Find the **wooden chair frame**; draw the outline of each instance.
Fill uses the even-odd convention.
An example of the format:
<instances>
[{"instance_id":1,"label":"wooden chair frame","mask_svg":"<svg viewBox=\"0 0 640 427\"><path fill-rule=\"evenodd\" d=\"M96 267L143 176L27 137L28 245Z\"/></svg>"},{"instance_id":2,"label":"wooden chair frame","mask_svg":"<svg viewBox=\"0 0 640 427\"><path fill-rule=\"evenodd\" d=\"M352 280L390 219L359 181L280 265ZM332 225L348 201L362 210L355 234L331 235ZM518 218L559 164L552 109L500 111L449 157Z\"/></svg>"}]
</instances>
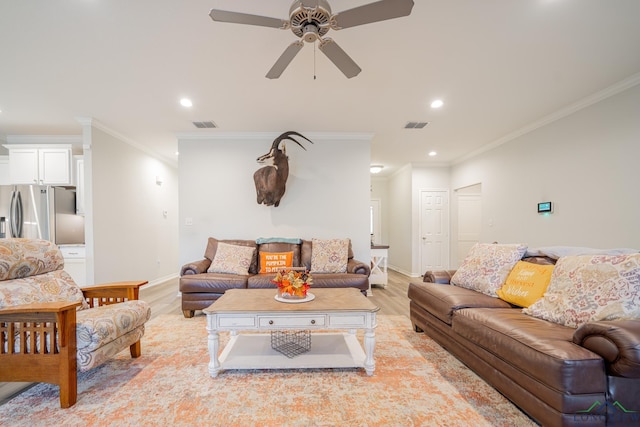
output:
<instances>
[{"instance_id":1,"label":"wooden chair frame","mask_svg":"<svg viewBox=\"0 0 640 427\"><path fill-rule=\"evenodd\" d=\"M75 404L77 399L77 359L76 330L76 311L81 302L50 302L7 307L0 310L0 381L11 382L43 382L60 385L60 406L65 409ZM139 288L149 282L145 281L131 281L129 282L118 282L96 286L82 288L84 297L90 307L95 307L139 299ZM131 357L136 358L141 355L141 345L138 341L130 346ZM15 349L15 332L19 333L20 341L19 348Z\"/></svg>"}]
</instances>

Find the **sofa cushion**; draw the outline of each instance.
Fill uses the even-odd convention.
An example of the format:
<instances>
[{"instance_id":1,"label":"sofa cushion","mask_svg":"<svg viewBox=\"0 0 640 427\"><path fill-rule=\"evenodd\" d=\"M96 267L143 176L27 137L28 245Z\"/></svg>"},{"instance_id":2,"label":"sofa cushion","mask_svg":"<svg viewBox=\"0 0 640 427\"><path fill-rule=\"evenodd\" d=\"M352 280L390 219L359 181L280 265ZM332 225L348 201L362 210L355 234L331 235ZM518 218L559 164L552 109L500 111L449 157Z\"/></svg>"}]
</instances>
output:
<instances>
[{"instance_id":1,"label":"sofa cushion","mask_svg":"<svg viewBox=\"0 0 640 427\"><path fill-rule=\"evenodd\" d=\"M447 324L451 324L452 318L455 311L460 309L476 307L497 308L511 308L511 305L501 299L490 297L479 292L452 285L424 282L415 283L413 282L409 284L408 295L411 301L412 301Z\"/></svg>"},{"instance_id":2,"label":"sofa cushion","mask_svg":"<svg viewBox=\"0 0 640 427\"><path fill-rule=\"evenodd\" d=\"M260 251L259 256L259 274L269 273L274 274L279 271L289 268L293 266L293 251L285 252L266 252Z\"/></svg>"},{"instance_id":3,"label":"sofa cushion","mask_svg":"<svg viewBox=\"0 0 640 427\"><path fill-rule=\"evenodd\" d=\"M519 261L509 274L504 285L496 292L501 299L521 307L528 307L543 296L549 284L554 267L552 264L546 265L541 265L523 261Z\"/></svg>"},{"instance_id":4,"label":"sofa cushion","mask_svg":"<svg viewBox=\"0 0 640 427\"><path fill-rule=\"evenodd\" d=\"M247 288L251 289L260 288L258 289L270 288L277 289L277 285L271 281L276 277L276 273L267 273L263 274L259 274L250 276L247 281Z\"/></svg>"},{"instance_id":5,"label":"sofa cushion","mask_svg":"<svg viewBox=\"0 0 640 427\"><path fill-rule=\"evenodd\" d=\"M188 293L222 293L228 289L243 289L247 288L247 281L250 275L233 275L222 273L203 273L201 274L187 275L180 277L180 290L183 294Z\"/></svg>"},{"instance_id":6,"label":"sofa cushion","mask_svg":"<svg viewBox=\"0 0 640 427\"><path fill-rule=\"evenodd\" d=\"M471 308L456 311L453 318L452 327L453 331L478 346L493 354L508 364L519 368L529 376L553 389L569 394L600 393L606 390L606 377L604 373L604 361L600 356L572 342L574 329L525 315L520 310L504 309Z\"/></svg>"},{"instance_id":7,"label":"sofa cushion","mask_svg":"<svg viewBox=\"0 0 640 427\"><path fill-rule=\"evenodd\" d=\"M313 283L310 292L313 292L313 288L339 288L354 287L363 290L369 290L369 285L368 276L362 274L344 273L313 273Z\"/></svg>"},{"instance_id":8,"label":"sofa cushion","mask_svg":"<svg viewBox=\"0 0 640 427\"><path fill-rule=\"evenodd\" d=\"M590 255L561 257L556 264L551 280L544 297L525 310L526 314L574 328L590 321L632 319L640 318L640 253L623 255Z\"/></svg>"},{"instance_id":9,"label":"sofa cushion","mask_svg":"<svg viewBox=\"0 0 640 427\"><path fill-rule=\"evenodd\" d=\"M301 245L297 244L279 241L272 241L274 242L263 243L257 244L258 252L273 252L277 253L284 252L293 252L292 266L297 267L301 267ZM258 265L258 270L260 269L260 265Z\"/></svg>"},{"instance_id":10,"label":"sofa cushion","mask_svg":"<svg viewBox=\"0 0 640 427\"><path fill-rule=\"evenodd\" d=\"M208 238L207 247L205 251L204 257L209 260L213 260L217 251L218 242L222 242L228 244L240 246L246 246L254 248L257 248L256 242L253 240L243 240L239 239L225 240L219 240L215 238L212 237ZM249 274L255 274L259 271L257 270L258 266L258 255L256 250L251 261L251 265L249 269Z\"/></svg>"},{"instance_id":11,"label":"sofa cushion","mask_svg":"<svg viewBox=\"0 0 640 427\"><path fill-rule=\"evenodd\" d=\"M50 302L80 302L83 304L77 309L85 309L89 307L84 299L82 291L75 283L69 274L62 270L54 271L25 278L8 280L3 281L0 287L0 308L26 304Z\"/></svg>"},{"instance_id":12,"label":"sofa cushion","mask_svg":"<svg viewBox=\"0 0 640 427\"><path fill-rule=\"evenodd\" d=\"M56 245L49 241L15 238L17 239L8 238L4 239L0 239L0 281L33 276L62 269L64 265L64 260L62 255Z\"/></svg>"},{"instance_id":13,"label":"sofa cushion","mask_svg":"<svg viewBox=\"0 0 640 427\"><path fill-rule=\"evenodd\" d=\"M223 242L218 242L215 255L207 271L210 273L224 273L244 275L248 274L252 259L255 251L255 247L227 244Z\"/></svg>"},{"instance_id":14,"label":"sofa cushion","mask_svg":"<svg viewBox=\"0 0 640 427\"><path fill-rule=\"evenodd\" d=\"M460 267L451 279L451 283L466 288L478 291L490 296L497 297L497 290L502 287L509 273L517 262L521 259L526 251L527 247L520 244L490 244L476 243L472 248Z\"/></svg>"},{"instance_id":15,"label":"sofa cushion","mask_svg":"<svg viewBox=\"0 0 640 427\"><path fill-rule=\"evenodd\" d=\"M101 306L79 312L77 316L76 336L77 346L77 363L79 368L84 371L101 363L113 354L101 354L107 352L113 352L113 348L122 350L122 345L114 346L109 346L112 342L120 340L129 334L134 333L134 337L128 339L132 343L141 337L144 331L144 323L149 320L151 313L150 306L143 300L132 300L121 303Z\"/></svg>"},{"instance_id":16,"label":"sofa cushion","mask_svg":"<svg viewBox=\"0 0 640 427\"><path fill-rule=\"evenodd\" d=\"M318 239L312 239L311 268L311 273L345 273L347 270L349 239L330 239L326 240Z\"/></svg>"},{"instance_id":17,"label":"sofa cushion","mask_svg":"<svg viewBox=\"0 0 640 427\"><path fill-rule=\"evenodd\" d=\"M312 241L308 240L302 240L301 249L300 267L304 267L308 270L311 270L312 246ZM349 241L348 255L348 259L351 260L354 258L354 255L351 242Z\"/></svg>"}]
</instances>

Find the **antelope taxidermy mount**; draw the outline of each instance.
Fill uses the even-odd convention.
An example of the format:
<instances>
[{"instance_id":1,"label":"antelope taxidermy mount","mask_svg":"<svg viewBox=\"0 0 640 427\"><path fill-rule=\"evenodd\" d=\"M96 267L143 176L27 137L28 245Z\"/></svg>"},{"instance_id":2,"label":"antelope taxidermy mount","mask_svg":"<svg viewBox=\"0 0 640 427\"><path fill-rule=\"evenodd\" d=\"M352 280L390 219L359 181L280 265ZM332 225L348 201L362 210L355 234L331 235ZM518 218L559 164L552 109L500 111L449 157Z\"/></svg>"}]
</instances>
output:
<instances>
[{"instance_id":1,"label":"antelope taxidermy mount","mask_svg":"<svg viewBox=\"0 0 640 427\"><path fill-rule=\"evenodd\" d=\"M268 153L257 158L259 164L271 163L260 168L254 174L254 179L257 196L257 203L277 207L285 192L287 179L289 172L288 158L284 144L281 149L280 144L287 140L293 141L306 151L306 148L297 140L293 136L300 137L313 144L313 142L299 133L292 131L287 131L276 138L273 142L270 150Z\"/></svg>"}]
</instances>

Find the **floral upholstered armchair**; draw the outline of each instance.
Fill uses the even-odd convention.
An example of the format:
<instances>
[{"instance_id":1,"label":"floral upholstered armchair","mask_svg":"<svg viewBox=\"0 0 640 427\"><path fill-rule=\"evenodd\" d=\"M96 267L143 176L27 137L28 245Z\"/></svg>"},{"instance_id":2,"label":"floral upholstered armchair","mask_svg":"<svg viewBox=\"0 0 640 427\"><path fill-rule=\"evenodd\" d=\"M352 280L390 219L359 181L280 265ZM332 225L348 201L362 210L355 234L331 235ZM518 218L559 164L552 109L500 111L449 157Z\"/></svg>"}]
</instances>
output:
<instances>
[{"instance_id":1,"label":"floral upholstered armchair","mask_svg":"<svg viewBox=\"0 0 640 427\"><path fill-rule=\"evenodd\" d=\"M150 317L151 311L147 303L138 299L139 288L147 281L124 282L88 287L81 290L63 269L64 261L61 252L53 243L42 240L18 239L0 239L0 381L45 382L60 385L60 405L64 408L74 405L77 398L77 370L86 371L101 364L128 346L133 358L141 356L140 340L144 333L144 324Z\"/></svg>"}]
</instances>

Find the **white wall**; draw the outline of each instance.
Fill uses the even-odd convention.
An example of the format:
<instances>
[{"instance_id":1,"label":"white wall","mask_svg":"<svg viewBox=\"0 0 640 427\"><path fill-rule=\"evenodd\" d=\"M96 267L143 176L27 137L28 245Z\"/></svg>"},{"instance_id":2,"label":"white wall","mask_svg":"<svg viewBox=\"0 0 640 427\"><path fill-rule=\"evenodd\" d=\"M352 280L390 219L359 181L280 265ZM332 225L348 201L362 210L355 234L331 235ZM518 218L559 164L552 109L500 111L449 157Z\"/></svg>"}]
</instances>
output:
<instances>
[{"instance_id":1,"label":"white wall","mask_svg":"<svg viewBox=\"0 0 640 427\"><path fill-rule=\"evenodd\" d=\"M640 180L640 84L527 134L483 154L454 166L452 170L452 189L459 188L478 183L482 183L483 217L482 242L524 242L530 246L565 245L595 247L599 248L626 247L640 248L640 198L637 193ZM537 202L553 201L554 213L546 217L536 213Z\"/></svg>"},{"instance_id":2,"label":"white wall","mask_svg":"<svg viewBox=\"0 0 640 427\"><path fill-rule=\"evenodd\" d=\"M178 176L176 168L146 153L117 137L93 126L91 132L89 154L90 163L85 168L91 193L88 224L92 224L93 229L87 243L92 239L92 253L93 279L89 278L89 284L126 280L146 280L150 282L178 274ZM162 185L156 184L156 176L162 177ZM168 213L164 218L163 211Z\"/></svg>"},{"instance_id":3,"label":"white wall","mask_svg":"<svg viewBox=\"0 0 640 427\"><path fill-rule=\"evenodd\" d=\"M389 208L388 212L389 224L389 267L404 274L410 275L412 271L412 223L413 219L412 204L412 174L411 166L407 165L394 174L389 180L388 188L389 192Z\"/></svg>"},{"instance_id":4,"label":"white wall","mask_svg":"<svg viewBox=\"0 0 640 427\"><path fill-rule=\"evenodd\" d=\"M272 142L279 134L220 134L201 137L194 135L179 135L180 228L180 263L202 259L209 236L224 239L255 239L259 237L351 238L355 257L366 262L370 257L369 213L370 191L370 178L369 171L371 134L316 134L301 132L315 144L304 142L307 152L290 141L286 145L290 169L286 192L278 207L257 205L253 174L260 166L256 162L257 157L268 152ZM184 225L187 218L192 220L193 226Z\"/></svg>"},{"instance_id":5,"label":"white wall","mask_svg":"<svg viewBox=\"0 0 640 427\"><path fill-rule=\"evenodd\" d=\"M389 240L389 222L388 217L389 207L389 199L388 180L384 178L371 177L371 188L370 199L380 199L381 234L377 241L384 245L388 244Z\"/></svg>"}]
</instances>

